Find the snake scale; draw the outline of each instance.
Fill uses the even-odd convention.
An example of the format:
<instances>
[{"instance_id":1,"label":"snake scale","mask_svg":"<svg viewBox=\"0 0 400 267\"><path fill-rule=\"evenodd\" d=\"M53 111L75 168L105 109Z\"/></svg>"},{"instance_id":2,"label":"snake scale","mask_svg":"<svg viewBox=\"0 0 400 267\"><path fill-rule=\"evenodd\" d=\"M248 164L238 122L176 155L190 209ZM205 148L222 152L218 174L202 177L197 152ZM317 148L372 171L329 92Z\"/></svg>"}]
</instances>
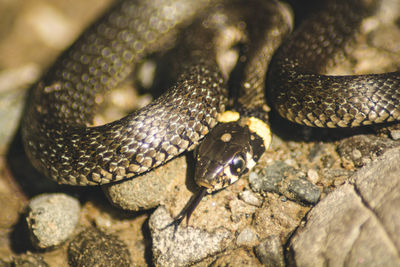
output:
<instances>
[{"instance_id":1,"label":"snake scale","mask_svg":"<svg viewBox=\"0 0 400 267\"><path fill-rule=\"evenodd\" d=\"M376 9L376 2L366 0L328 1L285 39L291 27L287 15L280 4L275 1L255 1L167 0L144 1L124 0L118 2L102 17L84 32L70 48L64 52L51 68L31 91L22 124L22 132L25 149L34 166L46 176L60 183L75 185L98 185L130 178L159 166L182 152L193 149L217 124L218 117L228 106L227 76L218 68L216 41L227 33L223 26L229 29L233 25L244 28L248 33L244 48L245 63L238 82L239 96L234 107L248 114L256 114L259 120L266 120L264 88L267 87L269 103L285 118L304 125L322 127L350 127L399 120L400 114L399 72L353 76L328 76L323 74L327 66L334 64L337 58L344 53L346 45L354 40L365 17L372 15ZM182 39L189 49L176 65L178 75L177 82L162 95L148 106L121 119L101 126L91 127L90 124L96 111L96 95L104 93L125 79L133 69L133 65L147 55L163 49L176 39ZM203 16L210 22L211 9L220 20L213 25L204 26L204 21L194 30L189 29ZM248 164L251 159L245 158L246 162L234 161L235 171L242 169L241 164ZM272 55L283 39L283 43L270 63L268 77L265 73ZM238 17L238 23L224 22L233 14ZM223 137L231 138L234 134L219 130ZM208 144L198 150L206 152L214 145ZM203 169L209 168L201 157L199 165ZM213 191L235 181L230 181L222 186L212 186ZM250 155L260 157L266 146L262 151ZM249 139L254 140L254 133L248 133ZM236 146L249 141L239 141ZM202 186L208 187L206 183L198 182Z\"/></svg>"}]
</instances>

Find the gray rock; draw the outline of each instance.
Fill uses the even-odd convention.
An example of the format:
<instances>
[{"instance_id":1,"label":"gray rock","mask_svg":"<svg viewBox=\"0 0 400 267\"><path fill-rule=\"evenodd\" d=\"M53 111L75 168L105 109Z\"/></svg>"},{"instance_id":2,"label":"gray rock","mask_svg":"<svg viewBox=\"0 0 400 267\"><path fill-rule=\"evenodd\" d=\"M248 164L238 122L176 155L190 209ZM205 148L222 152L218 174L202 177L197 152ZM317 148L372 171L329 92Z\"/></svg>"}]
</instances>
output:
<instances>
[{"instance_id":1,"label":"gray rock","mask_svg":"<svg viewBox=\"0 0 400 267\"><path fill-rule=\"evenodd\" d=\"M319 175L317 171L313 169L309 169L307 172L307 174L308 180L314 184L316 184L317 183L319 179Z\"/></svg>"},{"instance_id":2,"label":"gray rock","mask_svg":"<svg viewBox=\"0 0 400 267\"><path fill-rule=\"evenodd\" d=\"M331 184L333 184L338 186L343 183L355 172L347 170L343 169L328 169L323 171L323 175L322 175L326 183Z\"/></svg>"},{"instance_id":3,"label":"gray rock","mask_svg":"<svg viewBox=\"0 0 400 267\"><path fill-rule=\"evenodd\" d=\"M210 233L206 231L194 228L189 226L185 227L179 226L175 234L174 233L174 227L172 226L167 227L172 221L171 217L164 207L157 208L150 218L149 222L153 243L153 261L156 266L186 266L192 264L226 249L229 242L232 238L232 234L229 230L222 228L217 228L214 232Z\"/></svg>"},{"instance_id":4,"label":"gray rock","mask_svg":"<svg viewBox=\"0 0 400 267\"><path fill-rule=\"evenodd\" d=\"M256 255L263 264L268 267L281 267L285 266L285 264L283 254L283 249L282 245L278 236L274 235L266 238L255 248Z\"/></svg>"},{"instance_id":5,"label":"gray rock","mask_svg":"<svg viewBox=\"0 0 400 267\"><path fill-rule=\"evenodd\" d=\"M241 231L236 240L236 244L239 246L246 246L250 247L256 245L256 244L258 240L257 235L254 230L250 227L246 227Z\"/></svg>"},{"instance_id":6,"label":"gray rock","mask_svg":"<svg viewBox=\"0 0 400 267\"><path fill-rule=\"evenodd\" d=\"M72 235L79 220L80 204L76 199L67 195L59 193L53 194L45 194L34 197L30 202L28 206L28 213L26 219L32 242L37 248L47 248L59 245L68 239Z\"/></svg>"},{"instance_id":7,"label":"gray rock","mask_svg":"<svg viewBox=\"0 0 400 267\"><path fill-rule=\"evenodd\" d=\"M369 163L376 158L381 155L387 150L391 148L400 146L400 143L387 138L370 135L357 135L342 140L338 147L338 151L340 155L344 161L352 162L353 165L357 167L361 167Z\"/></svg>"},{"instance_id":8,"label":"gray rock","mask_svg":"<svg viewBox=\"0 0 400 267\"><path fill-rule=\"evenodd\" d=\"M380 130L382 131L379 132L382 132L387 135L388 135L394 140L400 140L400 124L394 124L392 125L391 125Z\"/></svg>"},{"instance_id":9,"label":"gray rock","mask_svg":"<svg viewBox=\"0 0 400 267\"><path fill-rule=\"evenodd\" d=\"M249 178L250 185L252 189L258 192L273 192L282 194L292 200L305 204L315 204L319 199L321 194L319 188L309 181L305 179L306 175L304 172L280 161L278 161L273 164L263 169L264 176L260 174Z\"/></svg>"},{"instance_id":10,"label":"gray rock","mask_svg":"<svg viewBox=\"0 0 400 267\"><path fill-rule=\"evenodd\" d=\"M289 197L291 197L290 198L301 202L307 204L313 204L317 203L321 195L321 193L318 187L313 184L309 181L304 179L295 179L288 182L288 192L291 194L284 194Z\"/></svg>"},{"instance_id":11,"label":"gray rock","mask_svg":"<svg viewBox=\"0 0 400 267\"><path fill-rule=\"evenodd\" d=\"M153 208L159 205L171 194L173 188L178 184L185 184L186 172L181 170L186 169L186 157L179 157L164 165L145 174L123 182L114 184L110 184L102 186L103 190L110 201L115 206L127 210L137 211L143 209L148 209Z\"/></svg>"},{"instance_id":12,"label":"gray rock","mask_svg":"<svg viewBox=\"0 0 400 267\"><path fill-rule=\"evenodd\" d=\"M93 266L103 266L101 267L115 266L128 267L132 265L130 253L125 243L113 235L105 233L97 228L91 228L82 232L69 244L68 251L68 258L70 266L85 266L89 267Z\"/></svg>"},{"instance_id":13,"label":"gray rock","mask_svg":"<svg viewBox=\"0 0 400 267\"><path fill-rule=\"evenodd\" d=\"M400 140L400 130L398 129L394 129L390 131L391 138L395 140Z\"/></svg>"},{"instance_id":14,"label":"gray rock","mask_svg":"<svg viewBox=\"0 0 400 267\"><path fill-rule=\"evenodd\" d=\"M328 195L308 214L306 224L297 230L290 242L288 263L296 266L326 266L327 261L332 266L400 266L400 237L398 230L400 226L400 214L398 208L400 201L400 152L397 148L388 151L375 162L361 169L350 178L351 183L347 183Z\"/></svg>"},{"instance_id":15,"label":"gray rock","mask_svg":"<svg viewBox=\"0 0 400 267\"><path fill-rule=\"evenodd\" d=\"M249 182L252 189L258 192L272 192L279 193L279 188L281 184L285 177L294 173L296 169L280 161L278 161L273 164L267 167L262 171L264 175L260 174L256 176L249 176Z\"/></svg>"},{"instance_id":16,"label":"gray rock","mask_svg":"<svg viewBox=\"0 0 400 267\"><path fill-rule=\"evenodd\" d=\"M249 190L248 190L241 192L239 195L242 200L246 203L257 207L261 207L262 203L262 199L256 194Z\"/></svg>"}]
</instances>

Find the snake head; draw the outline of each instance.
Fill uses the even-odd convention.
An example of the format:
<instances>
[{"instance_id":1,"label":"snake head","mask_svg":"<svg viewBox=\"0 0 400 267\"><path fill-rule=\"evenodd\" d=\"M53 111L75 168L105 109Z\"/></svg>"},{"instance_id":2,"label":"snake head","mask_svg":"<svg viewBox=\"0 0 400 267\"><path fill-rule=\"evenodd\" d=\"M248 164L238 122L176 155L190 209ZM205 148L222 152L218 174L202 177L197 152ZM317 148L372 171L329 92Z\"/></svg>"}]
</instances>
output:
<instances>
[{"instance_id":1,"label":"snake head","mask_svg":"<svg viewBox=\"0 0 400 267\"><path fill-rule=\"evenodd\" d=\"M220 123L207 135L198 148L197 155L197 160L195 172L195 181L198 185L206 188L209 193L226 187L234 183L244 174L254 167L258 159L265 150L263 144L263 140L254 133L252 133L246 125L240 125L238 122Z\"/></svg>"}]
</instances>

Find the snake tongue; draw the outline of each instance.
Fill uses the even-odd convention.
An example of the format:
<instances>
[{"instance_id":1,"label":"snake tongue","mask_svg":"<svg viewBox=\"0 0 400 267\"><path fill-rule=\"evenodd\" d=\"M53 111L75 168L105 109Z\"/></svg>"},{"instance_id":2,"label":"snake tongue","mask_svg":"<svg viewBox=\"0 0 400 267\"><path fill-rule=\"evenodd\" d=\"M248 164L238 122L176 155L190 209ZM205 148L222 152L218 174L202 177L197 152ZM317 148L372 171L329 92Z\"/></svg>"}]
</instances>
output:
<instances>
[{"instance_id":1,"label":"snake tongue","mask_svg":"<svg viewBox=\"0 0 400 267\"><path fill-rule=\"evenodd\" d=\"M192 214L200 202L203 197L207 194L207 188L203 187L194 195L193 195L186 205L181 211L174 219L173 221L164 228L165 229L171 226L174 226L173 240L175 238L175 234L179 225L180 225L184 218L186 217L186 227L188 226L189 220Z\"/></svg>"}]
</instances>

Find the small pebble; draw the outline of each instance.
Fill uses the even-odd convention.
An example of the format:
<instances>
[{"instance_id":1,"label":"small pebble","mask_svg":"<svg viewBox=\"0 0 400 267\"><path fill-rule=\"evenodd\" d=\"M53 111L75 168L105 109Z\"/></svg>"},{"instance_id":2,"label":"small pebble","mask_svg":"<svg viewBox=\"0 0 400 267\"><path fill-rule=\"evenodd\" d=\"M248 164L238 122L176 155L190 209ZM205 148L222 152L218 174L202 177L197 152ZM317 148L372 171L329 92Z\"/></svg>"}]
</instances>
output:
<instances>
[{"instance_id":1,"label":"small pebble","mask_svg":"<svg viewBox=\"0 0 400 267\"><path fill-rule=\"evenodd\" d=\"M288 188L288 192L293 195L292 198L293 198L307 204L313 204L317 203L321 195L321 193L318 187L313 184L309 181L304 179L294 179L290 181L289 180ZM287 196L290 197L292 196Z\"/></svg>"},{"instance_id":2,"label":"small pebble","mask_svg":"<svg viewBox=\"0 0 400 267\"><path fill-rule=\"evenodd\" d=\"M262 199L256 194L249 190L247 190L240 193L239 196L244 202L250 205L256 206L257 207L261 207L262 203Z\"/></svg>"},{"instance_id":3,"label":"small pebble","mask_svg":"<svg viewBox=\"0 0 400 267\"><path fill-rule=\"evenodd\" d=\"M400 129L389 129L389 131L390 135L393 140L400 140Z\"/></svg>"},{"instance_id":4,"label":"small pebble","mask_svg":"<svg viewBox=\"0 0 400 267\"><path fill-rule=\"evenodd\" d=\"M319 178L318 172L317 171L313 169L309 169L307 172L307 176L309 181L310 181L314 184L316 184L318 182Z\"/></svg>"},{"instance_id":5,"label":"small pebble","mask_svg":"<svg viewBox=\"0 0 400 267\"><path fill-rule=\"evenodd\" d=\"M45 194L34 197L30 202L28 206L28 213L26 219L32 242L35 247L43 249L59 245L68 239L73 233L79 219L80 206L79 201L72 197L65 194L57 193L53 194Z\"/></svg>"},{"instance_id":6,"label":"small pebble","mask_svg":"<svg viewBox=\"0 0 400 267\"><path fill-rule=\"evenodd\" d=\"M259 175L256 177L249 177L250 187L251 185L252 189L258 192L272 192L279 193L279 185L288 174L293 172L296 169L282 162L279 161L267 167L263 170L264 175Z\"/></svg>"},{"instance_id":7,"label":"small pebble","mask_svg":"<svg viewBox=\"0 0 400 267\"><path fill-rule=\"evenodd\" d=\"M352 157L355 159L359 159L363 156L360 150L356 149L355 148L352 152Z\"/></svg>"},{"instance_id":8,"label":"small pebble","mask_svg":"<svg viewBox=\"0 0 400 267\"><path fill-rule=\"evenodd\" d=\"M315 204L319 200L321 193L318 187L308 180L306 179L307 175L317 182L319 177L317 171L310 170L307 174L302 171L291 166L283 162L277 161L277 162L263 169L264 176L260 175L249 180L251 188L256 191L272 192L282 194L294 201L309 204Z\"/></svg>"},{"instance_id":9,"label":"small pebble","mask_svg":"<svg viewBox=\"0 0 400 267\"><path fill-rule=\"evenodd\" d=\"M257 256L262 263L266 266L282 267L286 265L285 264L283 254L283 249L282 245L278 236L270 236L265 239L256 247L255 251Z\"/></svg>"},{"instance_id":10,"label":"small pebble","mask_svg":"<svg viewBox=\"0 0 400 267\"><path fill-rule=\"evenodd\" d=\"M127 267L132 265L130 253L125 243L117 238L116 236L106 233L96 228L91 228L82 232L69 244L68 251L68 258L70 266L84 266L88 267L95 266L118 266L122 267L127 266Z\"/></svg>"},{"instance_id":11,"label":"small pebble","mask_svg":"<svg viewBox=\"0 0 400 267\"><path fill-rule=\"evenodd\" d=\"M236 240L236 244L239 246L246 246L250 247L256 245L256 244L258 240L257 236L253 229L249 227L246 227L241 231Z\"/></svg>"}]
</instances>

